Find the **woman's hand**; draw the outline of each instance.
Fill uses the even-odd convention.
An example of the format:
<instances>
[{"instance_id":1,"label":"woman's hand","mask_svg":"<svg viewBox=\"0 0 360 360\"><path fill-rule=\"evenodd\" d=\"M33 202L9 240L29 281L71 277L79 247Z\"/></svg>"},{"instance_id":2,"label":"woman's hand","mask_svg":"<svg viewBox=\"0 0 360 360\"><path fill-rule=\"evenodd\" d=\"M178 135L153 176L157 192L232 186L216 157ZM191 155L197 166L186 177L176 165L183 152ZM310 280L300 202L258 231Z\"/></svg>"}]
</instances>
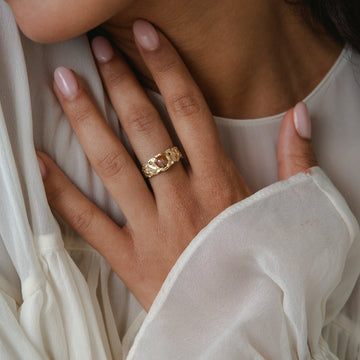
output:
<instances>
[{"instance_id":1,"label":"woman's hand","mask_svg":"<svg viewBox=\"0 0 360 360\"><path fill-rule=\"evenodd\" d=\"M169 272L181 254L198 232L227 207L248 197L251 193L241 176L223 149L214 120L202 95L180 58L168 41L147 22L140 20L133 25L137 46L161 93L188 161L186 166L180 162L176 163L167 171L149 179L150 187L128 153L109 127L76 75L68 69L62 68L56 70L54 88L60 102L90 162L108 190L127 218L126 224L122 229L77 190L51 159L43 153L38 152L45 188L50 205L87 241L101 253L145 309L149 309ZM158 114L125 61L115 53L104 38L96 38L93 43L93 48L105 86L122 125L141 164L145 163L154 156L178 144L173 143ZM309 139L301 138L296 131L293 120L295 112L293 108L284 118L279 150L279 173L282 180L316 164ZM299 115L297 121L306 131L310 120L298 111ZM299 109L304 112L304 105L299 104Z\"/></svg>"}]
</instances>

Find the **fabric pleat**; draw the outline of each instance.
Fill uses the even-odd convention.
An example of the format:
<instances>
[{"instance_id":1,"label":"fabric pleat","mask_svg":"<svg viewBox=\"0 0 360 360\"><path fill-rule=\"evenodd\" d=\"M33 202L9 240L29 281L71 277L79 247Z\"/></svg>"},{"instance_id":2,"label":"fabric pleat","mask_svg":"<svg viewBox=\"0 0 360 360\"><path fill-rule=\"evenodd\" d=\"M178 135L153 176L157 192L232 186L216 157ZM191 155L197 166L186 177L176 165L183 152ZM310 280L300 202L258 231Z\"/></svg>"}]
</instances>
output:
<instances>
[{"instance_id":1,"label":"fabric pleat","mask_svg":"<svg viewBox=\"0 0 360 360\"><path fill-rule=\"evenodd\" d=\"M327 75L305 100L312 116L314 146L321 168L314 168L312 175L299 174L285 182L277 182L277 141L283 113L263 119L233 119L215 118L225 149L255 194L223 212L199 233L172 269L150 311L146 313L99 253L78 236L48 205L34 149L43 150L50 155L84 194L121 226L127 221L91 166L52 91L52 73L57 66L66 66L75 70L84 81L109 125L133 155L126 137L106 96L86 37L80 37L57 44L43 45L32 42L20 33L8 5L0 0L0 324L0 359L6 359L166 360L257 359L331 359L360 360L360 281L356 282L359 272L360 167L359 162L360 107L359 54L349 47L345 48ZM149 90L148 95L157 107L176 143L176 138L161 96Z\"/></svg>"}]
</instances>

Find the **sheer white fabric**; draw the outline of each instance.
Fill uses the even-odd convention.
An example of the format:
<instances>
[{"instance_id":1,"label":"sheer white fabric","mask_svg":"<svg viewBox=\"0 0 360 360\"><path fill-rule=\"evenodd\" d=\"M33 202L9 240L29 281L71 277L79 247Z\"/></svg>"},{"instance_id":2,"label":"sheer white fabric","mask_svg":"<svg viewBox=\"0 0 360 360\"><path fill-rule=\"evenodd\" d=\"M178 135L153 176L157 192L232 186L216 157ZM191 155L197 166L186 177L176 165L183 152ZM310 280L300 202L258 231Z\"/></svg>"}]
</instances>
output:
<instances>
[{"instance_id":1,"label":"sheer white fabric","mask_svg":"<svg viewBox=\"0 0 360 360\"><path fill-rule=\"evenodd\" d=\"M170 273L150 311L147 315L100 255L75 234L47 205L34 149L44 150L55 160L85 194L120 224L124 221L122 214L92 170L52 92L52 73L57 66L64 65L74 69L82 76L114 131L126 143L114 113L105 96L85 36L55 45L37 45L20 35L7 5L0 0L0 343L1 359L200 359L358 359L360 352L360 284L354 286L360 271L359 229L356 219L360 219L360 194L359 137L360 89L357 79L359 55L346 48L328 75L307 99L313 120L314 146L322 168L345 198L346 202L321 169L314 167L312 175L300 174L284 182L277 182L276 147L282 114L269 118L248 120L216 119L226 149L256 194L224 211L195 238ZM151 94L167 121L160 98Z\"/></svg>"}]
</instances>

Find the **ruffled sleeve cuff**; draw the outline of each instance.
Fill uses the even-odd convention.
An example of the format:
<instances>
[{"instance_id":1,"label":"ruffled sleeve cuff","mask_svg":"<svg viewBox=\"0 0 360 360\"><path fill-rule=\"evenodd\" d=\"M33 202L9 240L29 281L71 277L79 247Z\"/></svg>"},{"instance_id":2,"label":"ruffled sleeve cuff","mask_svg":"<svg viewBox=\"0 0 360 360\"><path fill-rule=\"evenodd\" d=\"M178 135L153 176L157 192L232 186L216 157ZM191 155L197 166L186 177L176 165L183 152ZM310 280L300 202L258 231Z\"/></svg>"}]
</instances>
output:
<instances>
[{"instance_id":1,"label":"ruffled sleeve cuff","mask_svg":"<svg viewBox=\"0 0 360 360\"><path fill-rule=\"evenodd\" d=\"M184 252L171 271L143 323L127 356L127 360L210 359L301 359L320 358L324 351L321 338L322 327L336 316L350 294L360 270L358 258L360 253L358 224L343 198L319 167L314 167L310 175L301 173L285 181L275 183L225 210L200 232Z\"/></svg>"}]
</instances>

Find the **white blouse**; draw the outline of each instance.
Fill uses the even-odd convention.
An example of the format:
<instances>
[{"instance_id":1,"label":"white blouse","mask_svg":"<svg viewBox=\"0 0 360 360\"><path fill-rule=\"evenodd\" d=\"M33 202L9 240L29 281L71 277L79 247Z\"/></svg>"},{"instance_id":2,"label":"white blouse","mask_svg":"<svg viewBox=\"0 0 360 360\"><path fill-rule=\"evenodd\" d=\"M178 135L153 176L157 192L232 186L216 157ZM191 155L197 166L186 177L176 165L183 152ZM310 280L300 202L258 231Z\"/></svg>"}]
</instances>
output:
<instances>
[{"instance_id":1,"label":"white blouse","mask_svg":"<svg viewBox=\"0 0 360 360\"><path fill-rule=\"evenodd\" d=\"M278 135L283 114L262 119L242 120L215 118L225 147L255 194L225 210L196 236L172 269L149 312L144 311L100 255L66 225L48 206L35 156L35 148L47 152L83 192L120 224L124 222L123 215L91 168L52 91L52 72L60 65L72 68L83 78L109 123L120 138L127 142L104 92L86 38L82 37L54 45L42 45L31 42L19 33L8 6L0 0L0 334L0 359L124 359L128 360L211 359L285 359L360 359L360 281L356 284L360 271L360 236L358 222L360 218L360 100L360 55L347 46L326 77L306 99L312 117L314 147L322 169L315 167L311 175L299 174L286 181L278 182L276 153ZM161 99L151 93L152 98L167 122Z\"/></svg>"}]
</instances>

